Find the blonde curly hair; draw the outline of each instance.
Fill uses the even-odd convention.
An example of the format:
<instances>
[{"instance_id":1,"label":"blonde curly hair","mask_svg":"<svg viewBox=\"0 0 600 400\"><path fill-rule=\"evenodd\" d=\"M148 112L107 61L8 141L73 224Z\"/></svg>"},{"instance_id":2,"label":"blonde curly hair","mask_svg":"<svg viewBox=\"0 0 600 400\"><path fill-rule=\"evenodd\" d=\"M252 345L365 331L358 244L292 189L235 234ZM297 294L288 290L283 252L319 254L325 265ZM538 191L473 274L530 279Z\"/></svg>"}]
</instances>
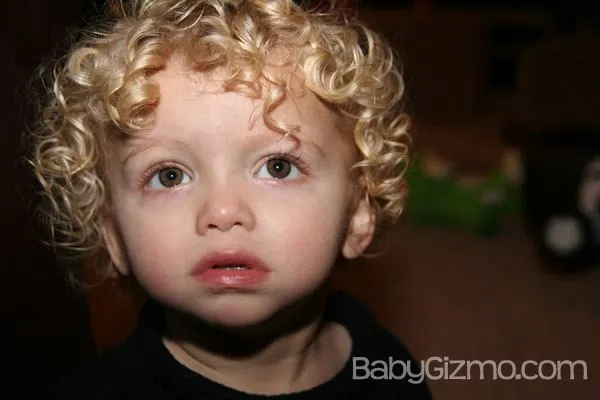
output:
<instances>
[{"instance_id":1,"label":"blonde curly hair","mask_svg":"<svg viewBox=\"0 0 600 400\"><path fill-rule=\"evenodd\" d=\"M70 256L109 266L110 260L103 241L100 226L101 217L110 210L106 172L106 145L111 135L130 135L149 126L160 97L159 88L149 79L153 73L163 69L173 52L183 52L197 71L210 71L220 67L229 72L223 89L265 98L263 114L266 123L275 130L288 134L290 127L270 117L270 112L280 104L286 93L286 82L268 73L269 56L277 49L286 49L289 62L303 72L306 86L346 121L348 139L356 144L358 159L353 167L362 198L366 197L375 213L379 227L388 222L394 223L401 214L407 191L404 176L409 154L409 119L402 109L404 94L403 79L391 47L377 34L349 16L330 10L308 10L290 0L121 0L113 3L101 28L87 31L68 54L56 64L48 90L49 100L43 110L40 129L34 136L34 148L30 161L41 186L53 245Z\"/></svg>"}]
</instances>

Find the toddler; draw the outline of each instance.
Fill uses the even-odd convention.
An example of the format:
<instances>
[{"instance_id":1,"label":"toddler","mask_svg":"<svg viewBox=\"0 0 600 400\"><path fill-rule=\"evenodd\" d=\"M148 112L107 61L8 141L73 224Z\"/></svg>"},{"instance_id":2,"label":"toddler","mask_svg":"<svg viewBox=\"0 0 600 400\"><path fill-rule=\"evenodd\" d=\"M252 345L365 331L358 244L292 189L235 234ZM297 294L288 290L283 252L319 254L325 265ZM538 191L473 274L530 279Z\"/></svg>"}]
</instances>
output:
<instances>
[{"instance_id":1,"label":"toddler","mask_svg":"<svg viewBox=\"0 0 600 400\"><path fill-rule=\"evenodd\" d=\"M414 379L420 369L405 347L377 323L366 307L348 295L332 289L331 276L339 257L353 259L361 256L379 231L399 217L407 194L403 174L408 158L408 117L402 112L403 82L390 47L373 31L335 9L311 9L286 0L140 0L114 3L99 28L89 30L56 67L40 131L36 133L31 161L43 191L54 245L66 255L107 274L132 277L147 296L136 329L124 343L72 371L52 392L56 399L329 399L431 399L425 382ZM363 360L384 362L393 359L411 367L400 379L401 368L384 374L379 366L369 371Z\"/></svg>"}]
</instances>

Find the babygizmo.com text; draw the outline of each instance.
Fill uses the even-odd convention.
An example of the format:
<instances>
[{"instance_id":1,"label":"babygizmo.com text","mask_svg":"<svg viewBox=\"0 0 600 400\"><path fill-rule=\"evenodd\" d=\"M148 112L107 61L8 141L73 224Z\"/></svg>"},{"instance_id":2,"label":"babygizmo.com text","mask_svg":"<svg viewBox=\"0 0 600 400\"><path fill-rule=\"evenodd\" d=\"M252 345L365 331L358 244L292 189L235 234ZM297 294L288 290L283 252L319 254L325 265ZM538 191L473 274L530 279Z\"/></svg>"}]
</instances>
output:
<instances>
[{"instance_id":1,"label":"babygizmo.com text","mask_svg":"<svg viewBox=\"0 0 600 400\"><path fill-rule=\"evenodd\" d=\"M563 380L588 379L587 368L587 363L581 360L571 361L544 360L540 361L528 360L519 363L509 360L496 361L488 360L453 360L448 357L432 357L423 361L417 362L406 360L395 360L392 356L385 360L371 360L365 357L353 357L353 379L396 380L406 379L411 383L417 384L422 382L426 379L433 380L469 380L473 379L514 380Z\"/></svg>"}]
</instances>

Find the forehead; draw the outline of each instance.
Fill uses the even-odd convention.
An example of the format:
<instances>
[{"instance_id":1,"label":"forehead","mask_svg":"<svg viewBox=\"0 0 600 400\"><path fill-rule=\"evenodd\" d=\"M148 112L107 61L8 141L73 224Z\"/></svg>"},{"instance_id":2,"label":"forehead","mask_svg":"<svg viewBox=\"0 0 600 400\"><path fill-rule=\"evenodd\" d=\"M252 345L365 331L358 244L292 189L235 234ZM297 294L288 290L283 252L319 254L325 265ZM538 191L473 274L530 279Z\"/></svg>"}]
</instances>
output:
<instances>
[{"instance_id":1,"label":"forehead","mask_svg":"<svg viewBox=\"0 0 600 400\"><path fill-rule=\"evenodd\" d=\"M198 72L190 68L183 58L174 56L161 71L154 74L151 79L158 87L160 99L154 113L154 123L150 129L128 136L128 143L148 139L154 141L166 136L184 136L197 133L194 137L201 141L204 133L231 131L231 140L241 137L237 134L243 124L249 135L259 134L281 137L287 132L292 140L305 141L329 148L336 148L340 151L351 152L352 147L341 129L340 117L304 85L303 76L299 70L292 67L271 67L266 72L269 76L285 85L264 84L254 93L236 85L229 72L224 69L217 69L207 72ZM275 98L280 93L284 95L279 99Z\"/></svg>"},{"instance_id":2,"label":"forehead","mask_svg":"<svg viewBox=\"0 0 600 400\"><path fill-rule=\"evenodd\" d=\"M255 109L252 118L263 118L263 104L273 102L269 107L270 114L274 116L285 113L290 114L287 119L298 119L304 117L308 120L312 117L333 124L337 122L338 116L312 93L304 84L304 77L301 71L293 65L287 65L283 67L266 67L264 73L268 78L254 79L245 76L245 71L231 71L224 68L217 68L211 71L199 72L191 69L182 57L172 57L164 69L153 75L152 79L159 87L161 100L157 111L160 115L169 112L174 112L184 103L196 103L200 106L208 107L217 99L223 101L241 103L251 100ZM221 109L221 114L239 114L240 108ZM277 99L278 95L282 95L281 99Z\"/></svg>"}]
</instances>

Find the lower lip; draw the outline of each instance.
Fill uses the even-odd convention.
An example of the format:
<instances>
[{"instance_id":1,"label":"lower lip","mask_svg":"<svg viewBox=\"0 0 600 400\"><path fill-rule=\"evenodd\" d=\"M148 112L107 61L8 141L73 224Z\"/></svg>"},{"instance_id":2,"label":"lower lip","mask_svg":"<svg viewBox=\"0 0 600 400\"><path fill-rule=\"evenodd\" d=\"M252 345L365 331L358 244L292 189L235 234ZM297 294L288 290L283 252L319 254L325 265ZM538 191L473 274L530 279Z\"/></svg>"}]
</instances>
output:
<instances>
[{"instance_id":1,"label":"lower lip","mask_svg":"<svg viewBox=\"0 0 600 400\"><path fill-rule=\"evenodd\" d=\"M264 282L268 279L268 272L264 270L250 269L241 269L237 270L233 269L209 269L196 276L203 283L209 285L230 288L246 288L258 285Z\"/></svg>"}]
</instances>

